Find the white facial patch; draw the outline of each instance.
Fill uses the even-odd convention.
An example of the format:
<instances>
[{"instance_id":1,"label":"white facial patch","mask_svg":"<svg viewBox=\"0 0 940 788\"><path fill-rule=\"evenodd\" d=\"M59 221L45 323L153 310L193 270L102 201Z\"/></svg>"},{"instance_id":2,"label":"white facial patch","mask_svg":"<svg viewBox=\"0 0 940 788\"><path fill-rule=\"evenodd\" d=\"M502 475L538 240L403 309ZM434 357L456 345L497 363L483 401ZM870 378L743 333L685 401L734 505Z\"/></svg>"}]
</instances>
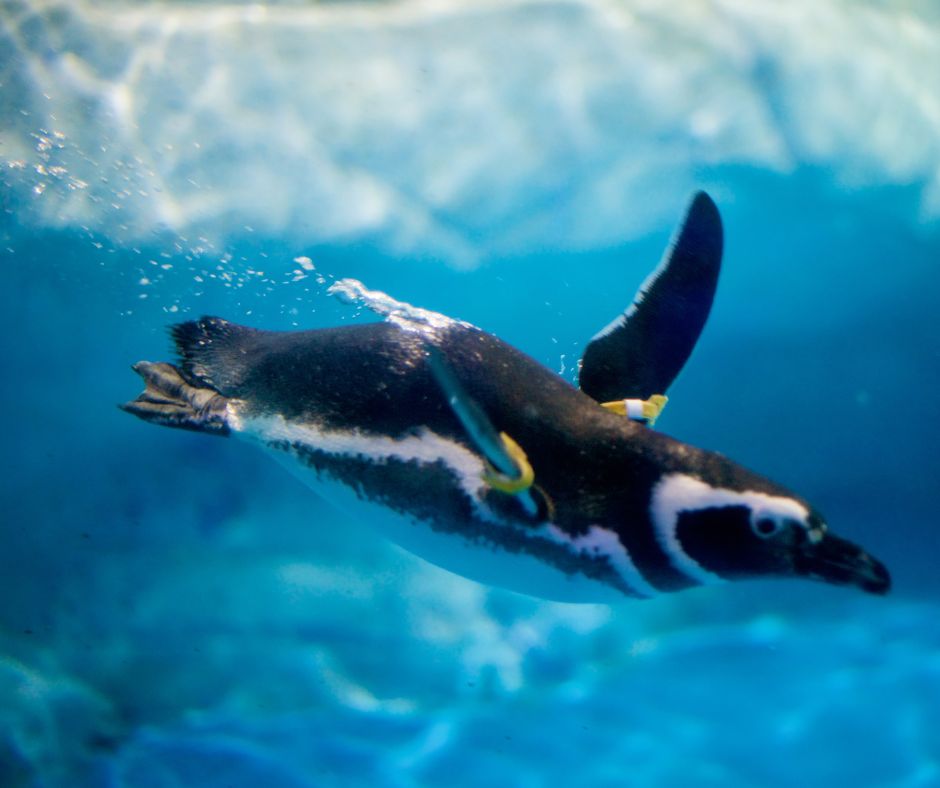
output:
<instances>
[{"instance_id":1,"label":"white facial patch","mask_svg":"<svg viewBox=\"0 0 940 788\"><path fill-rule=\"evenodd\" d=\"M791 519L800 523L805 529L809 513L805 506L790 498L753 491L738 491L713 487L691 476L677 473L664 476L653 489L650 509L657 540L675 568L691 579L702 584L725 582L724 578L708 570L685 552L676 532L680 513L711 508L744 506L757 516L764 512L777 517Z\"/></svg>"}]
</instances>

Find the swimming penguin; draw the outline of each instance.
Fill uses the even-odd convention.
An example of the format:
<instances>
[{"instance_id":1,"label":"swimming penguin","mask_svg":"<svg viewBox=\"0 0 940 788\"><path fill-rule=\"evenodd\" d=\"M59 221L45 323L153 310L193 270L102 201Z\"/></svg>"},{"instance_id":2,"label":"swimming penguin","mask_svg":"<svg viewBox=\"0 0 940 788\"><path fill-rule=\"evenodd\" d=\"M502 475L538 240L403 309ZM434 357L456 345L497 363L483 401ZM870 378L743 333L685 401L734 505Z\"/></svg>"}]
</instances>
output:
<instances>
[{"instance_id":1,"label":"swimming penguin","mask_svg":"<svg viewBox=\"0 0 940 788\"><path fill-rule=\"evenodd\" d=\"M648 597L710 583L750 578L803 577L886 594L891 582L885 566L856 545L830 533L822 516L805 499L717 454L685 444L652 429L668 389L690 355L710 311L720 269L723 235L718 209L705 193L696 194L658 269L644 282L629 309L587 343L577 389L520 351L475 326L373 294L349 279L333 286L347 297L365 302L386 317L382 322L299 332L261 331L210 316L171 327L180 360L177 364L140 362L133 367L146 383L145 392L122 408L149 422L223 436L236 435L257 442L290 464L315 488L344 508L354 509L395 542L438 565L472 579L548 599L589 602Z\"/></svg>"}]
</instances>

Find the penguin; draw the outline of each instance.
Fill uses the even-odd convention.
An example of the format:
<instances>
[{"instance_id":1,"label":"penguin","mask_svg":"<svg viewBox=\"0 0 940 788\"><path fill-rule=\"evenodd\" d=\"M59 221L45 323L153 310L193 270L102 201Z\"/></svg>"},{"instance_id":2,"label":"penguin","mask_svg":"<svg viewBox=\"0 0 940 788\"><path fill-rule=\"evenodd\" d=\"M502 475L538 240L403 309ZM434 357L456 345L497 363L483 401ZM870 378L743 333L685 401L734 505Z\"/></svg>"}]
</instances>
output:
<instances>
[{"instance_id":1,"label":"penguin","mask_svg":"<svg viewBox=\"0 0 940 788\"><path fill-rule=\"evenodd\" d=\"M723 230L718 208L706 193L695 194L657 269L643 283L629 308L587 343L576 388L521 351L473 325L399 302L346 279L332 286L335 293L370 306L385 319L372 323L294 332L261 331L209 316L170 327L179 361L134 364L146 390L121 408L148 422L215 435L243 437L271 452L326 498L413 553L465 577L545 599L572 602L604 602L647 598L708 584L759 578L806 578L883 594L891 587L887 568L862 548L831 533L822 515L804 498L720 455L677 440L653 428L671 385L692 353L710 312L721 268Z\"/></svg>"}]
</instances>

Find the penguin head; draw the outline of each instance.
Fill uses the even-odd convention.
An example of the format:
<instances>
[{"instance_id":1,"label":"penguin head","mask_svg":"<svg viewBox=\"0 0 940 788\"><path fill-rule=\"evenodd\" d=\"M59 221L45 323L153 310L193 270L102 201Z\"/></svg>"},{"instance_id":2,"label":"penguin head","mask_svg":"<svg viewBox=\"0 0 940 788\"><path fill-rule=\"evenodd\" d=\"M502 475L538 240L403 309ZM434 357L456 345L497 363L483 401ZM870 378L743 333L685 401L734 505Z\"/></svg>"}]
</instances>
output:
<instances>
[{"instance_id":1,"label":"penguin head","mask_svg":"<svg viewBox=\"0 0 940 788\"><path fill-rule=\"evenodd\" d=\"M801 577L842 585L856 586L869 593L884 594L890 589L890 576L884 565L855 544L830 533L822 516L803 500L774 484L745 472L732 482L725 473L722 480L727 486L714 485L696 476L679 473L666 474L654 488L651 504L651 515L659 540L677 569L699 583L765 577Z\"/></svg>"}]
</instances>

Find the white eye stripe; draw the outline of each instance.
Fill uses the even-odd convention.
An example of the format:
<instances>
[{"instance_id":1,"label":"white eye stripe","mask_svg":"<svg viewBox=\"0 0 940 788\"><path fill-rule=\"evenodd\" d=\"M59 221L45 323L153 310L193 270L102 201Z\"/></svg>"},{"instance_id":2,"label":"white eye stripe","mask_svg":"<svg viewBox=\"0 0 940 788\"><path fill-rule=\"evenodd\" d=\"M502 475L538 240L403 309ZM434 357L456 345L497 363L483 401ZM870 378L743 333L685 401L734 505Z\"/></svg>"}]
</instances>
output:
<instances>
[{"instance_id":1,"label":"white eye stripe","mask_svg":"<svg viewBox=\"0 0 940 788\"><path fill-rule=\"evenodd\" d=\"M724 578L707 569L685 551L676 533L680 513L704 509L743 506L777 521L792 519L808 530L806 523L809 513L805 506L792 499L754 491L738 491L713 487L700 480L685 474L670 474L663 477L653 489L650 507L650 513L657 540L675 569L701 584L724 582Z\"/></svg>"}]
</instances>

